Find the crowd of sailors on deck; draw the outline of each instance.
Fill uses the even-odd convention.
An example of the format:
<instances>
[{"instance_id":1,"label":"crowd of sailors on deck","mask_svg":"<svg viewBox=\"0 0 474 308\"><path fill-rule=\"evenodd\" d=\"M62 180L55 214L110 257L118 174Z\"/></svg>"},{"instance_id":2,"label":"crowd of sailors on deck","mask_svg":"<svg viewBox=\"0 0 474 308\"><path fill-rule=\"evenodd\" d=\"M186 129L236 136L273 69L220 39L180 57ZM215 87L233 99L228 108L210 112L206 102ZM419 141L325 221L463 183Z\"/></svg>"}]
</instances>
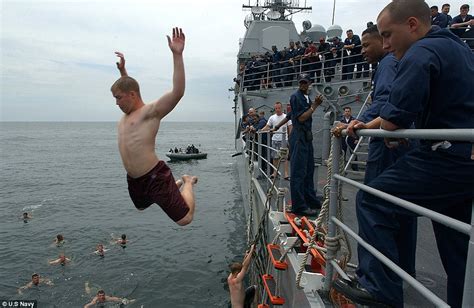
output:
<instances>
[{"instance_id":1,"label":"crowd of sailors on deck","mask_svg":"<svg viewBox=\"0 0 474 308\"><path fill-rule=\"evenodd\" d=\"M239 72L234 80L237 91L242 86L250 91L254 90L292 86L293 82L300 73L309 73L312 82L330 82L336 76L336 65L341 65L341 80L349 80L354 78L369 77L370 67L361 54L362 45L359 35L353 33L350 28L346 33L346 38L343 42L338 36L332 38L320 37L318 42L313 41L309 36L302 41L290 41L288 46L279 51L276 45L272 45L272 51L254 55L250 59L240 63ZM468 4L463 4L460 8L460 14L454 17L449 16L450 4L444 3L440 14L437 5L431 6L431 24L444 28L448 28L456 35L465 41L474 50L474 17L468 14L470 8ZM372 71L376 68L376 64L371 64ZM367 28L371 26L373 22L367 22Z\"/></svg>"},{"instance_id":2,"label":"crowd of sailors on deck","mask_svg":"<svg viewBox=\"0 0 474 308\"><path fill-rule=\"evenodd\" d=\"M352 30L346 30L347 37L343 42L339 37L335 37L327 42L325 37L321 37L317 43L308 37L301 43L300 41L290 41L288 46L279 51L276 45L272 46L272 52L267 52L263 54L254 55L244 63L240 63L240 71L238 75L234 80L239 86L243 80L243 86L249 90L257 90L261 87L270 88L275 88L292 86L293 82L298 74L302 73L306 73L310 74L312 82L320 83L323 77L326 82L330 82L334 78L336 65L342 61L342 80L353 79L354 75L354 69L356 69L355 78L365 77L369 77L369 65L363 61L361 54L361 45L359 36L354 34Z\"/></svg>"}]
</instances>

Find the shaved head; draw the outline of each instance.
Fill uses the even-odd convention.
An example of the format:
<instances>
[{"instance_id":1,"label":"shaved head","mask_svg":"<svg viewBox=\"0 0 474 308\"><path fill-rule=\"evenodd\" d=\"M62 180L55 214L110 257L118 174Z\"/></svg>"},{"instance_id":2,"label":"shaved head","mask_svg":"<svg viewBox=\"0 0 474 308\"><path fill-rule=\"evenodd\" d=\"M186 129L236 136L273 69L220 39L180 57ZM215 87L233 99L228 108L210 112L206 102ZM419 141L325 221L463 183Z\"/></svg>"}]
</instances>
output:
<instances>
[{"instance_id":1,"label":"shaved head","mask_svg":"<svg viewBox=\"0 0 474 308\"><path fill-rule=\"evenodd\" d=\"M427 25L431 25L431 12L430 8L426 2L422 0L394 0L386 6L381 12L378 17L379 18L384 13L388 13L390 16L392 22L400 24L405 22L411 17L415 17L422 23Z\"/></svg>"}]
</instances>

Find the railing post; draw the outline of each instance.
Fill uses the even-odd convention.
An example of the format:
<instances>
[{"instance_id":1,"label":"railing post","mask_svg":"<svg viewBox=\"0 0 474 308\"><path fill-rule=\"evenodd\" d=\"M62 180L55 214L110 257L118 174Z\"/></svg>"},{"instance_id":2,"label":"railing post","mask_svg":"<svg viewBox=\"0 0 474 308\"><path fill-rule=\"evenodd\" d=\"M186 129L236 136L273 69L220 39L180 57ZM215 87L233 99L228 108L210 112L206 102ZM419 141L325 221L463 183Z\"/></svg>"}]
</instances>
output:
<instances>
[{"instance_id":1,"label":"railing post","mask_svg":"<svg viewBox=\"0 0 474 308\"><path fill-rule=\"evenodd\" d=\"M268 164L267 171L267 175L269 178L272 172L273 174L273 168L270 166L273 166L273 163L271 159L271 141L272 137L271 134L268 134L267 139L267 146L266 157Z\"/></svg>"},{"instance_id":2,"label":"railing post","mask_svg":"<svg viewBox=\"0 0 474 308\"><path fill-rule=\"evenodd\" d=\"M467 257L465 277L464 286L463 298L462 307L474 307L474 199L472 202L471 225L470 239L468 245L468 253Z\"/></svg>"},{"instance_id":3,"label":"railing post","mask_svg":"<svg viewBox=\"0 0 474 308\"><path fill-rule=\"evenodd\" d=\"M331 128L331 121L333 113L332 111L328 111L330 112L326 112L323 118L323 129L322 150L322 163L328 159L330 150L331 142L331 136L330 132Z\"/></svg>"},{"instance_id":4,"label":"railing post","mask_svg":"<svg viewBox=\"0 0 474 308\"><path fill-rule=\"evenodd\" d=\"M335 217L337 213L338 196L338 188L339 182L334 176L334 174L337 174L339 170L339 164L341 152L341 137L337 137L333 136L331 140L332 154L332 176L330 182L330 199L329 208L328 231L327 237L336 237L336 224L332 221L332 217ZM332 248L330 246L327 250L326 259L326 274L324 282L323 290L329 292L333 276L334 271L333 267L329 261L336 257L337 249L336 247Z\"/></svg>"},{"instance_id":5,"label":"railing post","mask_svg":"<svg viewBox=\"0 0 474 308\"><path fill-rule=\"evenodd\" d=\"M265 84L266 82L266 85L267 89L268 89L270 85L269 86L270 80L270 63L267 63L267 78Z\"/></svg>"},{"instance_id":6,"label":"railing post","mask_svg":"<svg viewBox=\"0 0 474 308\"><path fill-rule=\"evenodd\" d=\"M260 170L263 169L262 162L262 144L261 146L262 140L262 133L257 133L258 149L258 153L257 157L258 161L258 167L254 174L257 179L260 176L261 172Z\"/></svg>"}]
</instances>

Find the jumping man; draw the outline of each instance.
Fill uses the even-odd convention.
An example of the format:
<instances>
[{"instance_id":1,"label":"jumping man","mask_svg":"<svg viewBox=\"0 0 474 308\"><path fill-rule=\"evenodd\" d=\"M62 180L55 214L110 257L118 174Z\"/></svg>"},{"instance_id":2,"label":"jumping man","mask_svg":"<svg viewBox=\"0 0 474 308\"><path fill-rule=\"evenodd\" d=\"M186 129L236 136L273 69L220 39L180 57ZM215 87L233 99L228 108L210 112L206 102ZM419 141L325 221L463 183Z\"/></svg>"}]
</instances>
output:
<instances>
[{"instance_id":1,"label":"jumping man","mask_svg":"<svg viewBox=\"0 0 474 308\"><path fill-rule=\"evenodd\" d=\"M154 102L147 104L142 101L138 82L127 74L125 67L125 60L122 53L116 52L121 61L116 64L122 76L112 85L111 90L117 104L124 114L118 125L118 140L120 153L127 175L129 193L132 200L138 210L144 210L152 204L157 203L173 221L182 226L189 224L193 219L195 204L193 190L193 185L197 183L197 177L183 175L182 182L175 182L171 171L165 163L155 155L155 141L161 121L167 114L173 110L184 94L185 86L185 76L183 59L182 55L185 43L185 36L181 29L173 28L172 40L168 35L168 44L173 56L174 69L172 90Z\"/></svg>"}]
</instances>

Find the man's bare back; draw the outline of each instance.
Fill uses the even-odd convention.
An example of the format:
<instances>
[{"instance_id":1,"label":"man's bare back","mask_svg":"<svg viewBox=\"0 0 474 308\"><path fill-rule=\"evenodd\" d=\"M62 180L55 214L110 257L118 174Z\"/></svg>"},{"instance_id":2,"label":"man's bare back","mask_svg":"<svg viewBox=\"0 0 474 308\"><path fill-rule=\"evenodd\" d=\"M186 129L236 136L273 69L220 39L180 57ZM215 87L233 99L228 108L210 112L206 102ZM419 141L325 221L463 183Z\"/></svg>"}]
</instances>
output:
<instances>
[{"instance_id":1,"label":"man's bare back","mask_svg":"<svg viewBox=\"0 0 474 308\"><path fill-rule=\"evenodd\" d=\"M228 277L227 280L229 287L232 308L244 308L245 298L245 291L243 282L247 271L250 265L250 263L255 246L252 245L249 252L245 255L243 263L242 261L240 272L237 267L233 269L234 265L239 263L234 263L231 267L231 272Z\"/></svg>"},{"instance_id":2,"label":"man's bare back","mask_svg":"<svg viewBox=\"0 0 474 308\"><path fill-rule=\"evenodd\" d=\"M116 64L122 77L115 82L111 89L117 105L124 113L118 125L118 145L123 164L127 172L130 195L137 209L142 210L146 208L152 203L160 205L167 214L180 225L185 225L190 223L193 217L194 209L194 198L192 187L197 181L197 177L185 175L182 178L182 186L177 186L169 169L157 156L155 152L155 141L160 125L161 119L173 110L184 94L185 86L185 76L183 58L183 53L185 41L185 36L181 29L174 28L172 38L168 37L168 44L173 56L174 71L173 76L173 89L155 101L146 105L142 100L138 83L135 79L129 77L125 68L125 59L122 53L115 52L121 60Z\"/></svg>"}]
</instances>

